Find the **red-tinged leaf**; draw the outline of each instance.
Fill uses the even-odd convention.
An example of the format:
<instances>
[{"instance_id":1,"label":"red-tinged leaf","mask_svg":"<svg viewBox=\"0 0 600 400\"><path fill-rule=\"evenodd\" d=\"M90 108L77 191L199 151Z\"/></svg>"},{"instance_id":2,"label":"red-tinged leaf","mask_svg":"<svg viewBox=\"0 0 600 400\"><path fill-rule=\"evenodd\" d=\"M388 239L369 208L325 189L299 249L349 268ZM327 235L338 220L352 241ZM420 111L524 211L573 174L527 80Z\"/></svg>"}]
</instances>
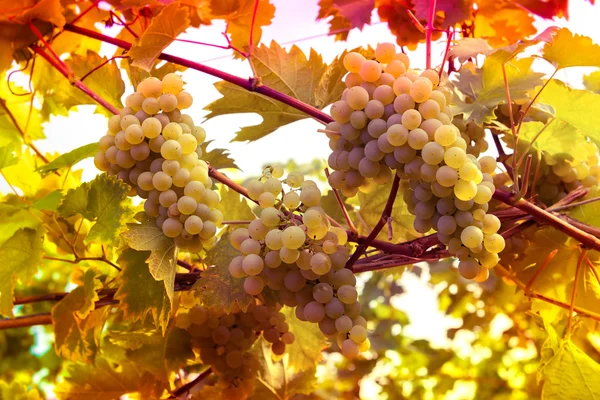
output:
<instances>
[{"instance_id":1,"label":"red-tinged leaf","mask_svg":"<svg viewBox=\"0 0 600 400\"><path fill-rule=\"evenodd\" d=\"M473 0L436 0L436 14L443 11L444 18L440 28L445 29L449 27L452 27L466 20L472 19ZM415 16L420 20L428 20L430 0L416 0L414 4Z\"/></svg>"},{"instance_id":2,"label":"red-tinged leaf","mask_svg":"<svg viewBox=\"0 0 600 400\"><path fill-rule=\"evenodd\" d=\"M9 15L8 18L18 23L23 24L27 24L35 20L40 20L49 22L61 28L66 22L65 18L63 15L63 9L60 0L41 0L31 7L29 2L22 1L12 2L10 7L6 8L21 10L26 9L19 14ZM22 7L18 7L17 3L24 3Z\"/></svg>"},{"instance_id":3,"label":"red-tinged leaf","mask_svg":"<svg viewBox=\"0 0 600 400\"><path fill-rule=\"evenodd\" d=\"M396 0L382 0L379 5L378 11L381 21L387 21L389 29L396 37L397 44L401 46L405 46L409 49L414 50L418 43L425 40L425 33L420 30L410 16L408 12L412 9L412 5L406 0L394 1ZM435 31L432 36L435 41L441 36L441 32ZM419 20L424 25L426 25L426 20Z\"/></svg>"},{"instance_id":4,"label":"red-tinged leaf","mask_svg":"<svg viewBox=\"0 0 600 400\"><path fill-rule=\"evenodd\" d=\"M227 17L228 25L228 33L230 36L232 45L238 49L245 51L249 50L250 36L252 22L256 0L240 0L238 9L233 13ZM275 6L267 0L258 0L258 6L254 23L254 28L252 36L253 45L258 47L262 34L262 27L270 25L275 13ZM234 55L239 56L239 54Z\"/></svg>"},{"instance_id":5,"label":"red-tinged leaf","mask_svg":"<svg viewBox=\"0 0 600 400\"><path fill-rule=\"evenodd\" d=\"M119 300L119 307L124 313L124 317L131 322L140 321L144 321L148 315L151 315L157 329L161 329L163 335L167 327L170 318L171 304L163 283L154 279L148 268L146 261L150 256L149 252L143 252L127 249L121 255L118 260L118 264L121 266L122 270L119 276L120 285L114 297L115 299Z\"/></svg>"},{"instance_id":6,"label":"red-tinged leaf","mask_svg":"<svg viewBox=\"0 0 600 400\"><path fill-rule=\"evenodd\" d=\"M568 19L568 12L569 0L517 0L515 2L532 13L547 19L552 19L556 17L561 18L563 17Z\"/></svg>"},{"instance_id":7,"label":"red-tinged leaf","mask_svg":"<svg viewBox=\"0 0 600 400\"><path fill-rule=\"evenodd\" d=\"M362 30L365 24L371 24L371 15L375 5L375 0L321 0L319 3L319 10L318 19L324 19L331 18L329 21L330 27L329 31L331 35L335 34L337 40L346 40L350 29L357 28Z\"/></svg>"},{"instance_id":8,"label":"red-tinged leaf","mask_svg":"<svg viewBox=\"0 0 600 400\"><path fill-rule=\"evenodd\" d=\"M144 32L137 43L133 45L128 54L133 60L132 65L143 69L147 71L151 70L159 54L183 32L189 27L190 23L188 16L188 9L181 6L179 2L173 2L164 7L158 15L152 19L150 26Z\"/></svg>"},{"instance_id":9,"label":"red-tinged leaf","mask_svg":"<svg viewBox=\"0 0 600 400\"><path fill-rule=\"evenodd\" d=\"M477 3L478 9L474 21L474 36L487 39L490 44L493 48L509 45L536 33L537 29L533 26L534 18L530 13L519 5L507 0L479 0Z\"/></svg>"}]
</instances>

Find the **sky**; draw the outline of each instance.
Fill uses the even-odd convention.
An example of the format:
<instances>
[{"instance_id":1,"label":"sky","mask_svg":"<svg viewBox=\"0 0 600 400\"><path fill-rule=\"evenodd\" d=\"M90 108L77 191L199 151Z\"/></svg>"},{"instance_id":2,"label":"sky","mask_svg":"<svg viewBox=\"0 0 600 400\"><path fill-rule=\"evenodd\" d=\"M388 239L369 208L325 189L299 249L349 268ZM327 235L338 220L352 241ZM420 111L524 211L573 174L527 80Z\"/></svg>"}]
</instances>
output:
<instances>
[{"instance_id":1,"label":"sky","mask_svg":"<svg viewBox=\"0 0 600 400\"><path fill-rule=\"evenodd\" d=\"M267 162L282 163L292 159L298 163L308 162L316 158L326 159L330 152L326 136L316 131L323 126L312 119L302 120L281 128L267 137L253 143L230 142L240 127L260 123L261 117L245 114L218 117L202 123L207 132L207 140L214 140L213 147L228 148L245 176L260 174L262 165ZM272 24L263 29L262 43L267 44L274 40L288 48L294 43L307 54L312 47L323 56L325 62L329 62L344 50L361 46L375 45L379 42L396 42L385 23L380 23L375 11L372 17L372 24L361 31L356 29L351 31L347 42L335 42L332 37L327 36L328 26L326 21L315 22L318 11L318 0L270 0L276 5L276 13ZM442 347L445 343L445 328L456 325L456 321L444 317L440 312L433 292L427 289L428 273L420 275L405 274L404 283L412 288L396 304L408 313L412 322L410 330L414 335L428 338ZM45 126L46 139L36 143L41 151L56 151L63 153L97 140L106 133L106 118L93 112L94 106L85 106L65 117L53 117ZM250 77L250 69L245 62L232 59L230 51L180 42L175 42L165 51L239 76ZM596 43L600 43L600 31L597 27L597 22L600 18L600 6L592 7L586 0L572 0L569 12L571 21L538 21L537 25L540 30L552 25L567 27L574 33L590 36ZM191 69L183 74L187 89L194 97L194 105L187 111L199 123L205 114L204 107L221 96L212 85L219 80ZM191 30L181 38L224 45L223 31L225 24L218 22L211 26ZM558 73L557 78L565 80L575 86L580 86L582 71L573 69ZM84 169L83 180L91 180L97 173L91 160L85 160L76 167ZM410 54L412 65L423 67L425 59L424 45ZM439 41L433 45L432 64L437 66L441 62L445 45ZM115 46L103 45L100 55L111 56L115 53ZM6 192L8 188L4 182L0 182L0 191ZM115 36L118 31L113 28L106 33ZM419 310L409 305L420 304ZM130 88L124 96L131 93Z\"/></svg>"}]
</instances>

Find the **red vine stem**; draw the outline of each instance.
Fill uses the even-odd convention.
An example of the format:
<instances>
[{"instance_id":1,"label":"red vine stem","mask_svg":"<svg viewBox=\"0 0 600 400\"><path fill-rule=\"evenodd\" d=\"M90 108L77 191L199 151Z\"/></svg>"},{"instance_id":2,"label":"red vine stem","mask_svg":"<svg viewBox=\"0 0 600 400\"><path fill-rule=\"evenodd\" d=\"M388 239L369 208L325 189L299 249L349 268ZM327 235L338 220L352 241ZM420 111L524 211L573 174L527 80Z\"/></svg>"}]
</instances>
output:
<instances>
[{"instance_id":1,"label":"red vine stem","mask_svg":"<svg viewBox=\"0 0 600 400\"><path fill-rule=\"evenodd\" d=\"M393 181L389 196L383 211L381 217L371 232L364 241L361 242L346 264L345 268L352 269L353 264L354 264L369 246L386 224L388 219L391 215L393 207L399 189L400 179L396 174Z\"/></svg>"},{"instance_id":2,"label":"red vine stem","mask_svg":"<svg viewBox=\"0 0 600 400\"><path fill-rule=\"evenodd\" d=\"M436 0L429 0L429 8L428 21L426 31L426 69L431 69L431 59L432 35L434 28L434 23L436 4Z\"/></svg>"},{"instance_id":3,"label":"red vine stem","mask_svg":"<svg viewBox=\"0 0 600 400\"><path fill-rule=\"evenodd\" d=\"M253 79L245 79L208 66L179 57L162 53L157 58L190 68L216 77L253 92L259 93L282 102L303 112L320 122L326 124L334 120L329 115L316 108L305 103L293 97L262 84L256 84ZM129 50L132 45L125 41L115 38L84 28L76 26L67 23L63 29L109 43L124 49Z\"/></svg>"},{"instance_id":4,"label":"red vine stem","mask_svg":"<svg viewBox=\"0 0 600 400\"><path fill-rule=\"evenodd\" d=\"M99 104L114 114L118 114L120 112L115 107L110 104L100 96L94 92L90 89L78 79L74 79L71 84L76 87L85 93ZM31 49L37 54L41 56L66 78L70 79L69 71L68 71L59 63L50 56L44 49L40 47L35 45L30 45Z\"/></svg>"},{"instance_id":5,"label":"red vine stem","mask_svg":"<svg viewBox=\"0 0 600 400\"><path fill-rule=\"evenodd\" d=\"M209 368L200 373L196 378L184 385L175 390L169 398L169 399L173 399L185 394L189 393L190 390L206 378L212 373L212 368Z\"/></svg>"}]
</instances>

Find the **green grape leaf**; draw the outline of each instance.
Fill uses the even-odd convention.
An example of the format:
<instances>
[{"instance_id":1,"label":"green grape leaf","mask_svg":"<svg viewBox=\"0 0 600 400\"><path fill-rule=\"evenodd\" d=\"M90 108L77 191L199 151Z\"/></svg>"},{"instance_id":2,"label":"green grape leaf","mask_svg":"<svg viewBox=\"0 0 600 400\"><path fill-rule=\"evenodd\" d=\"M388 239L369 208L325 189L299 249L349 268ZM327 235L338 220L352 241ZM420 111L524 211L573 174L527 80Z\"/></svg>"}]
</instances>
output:
<instances>
[{"instance_id":1,"label":"green grape leaf","mask_svg":"<svg viewBox=\"0 0 600 400\"><path fill-rule=\"evenodd\" d=\"M525 252L525 257L518 263L514 265L516 275L521 282L529 282L539 268L540 264L551 251L556 249L557 253L548 263L544 269L544 273L539 275L532 284L531 289L545 296L567 304L571 304L571 296L575 285L574 280L578 262L581 252L579 242L552 228L547 227L536 230ZM575 305L589 311L600 313L600 285L594 273L584 259L581 269L579 278L576 284L577 295L575 299ZM587 257L598 271L600 263L600 254L596 252L588 252Z\"/></svg>"},{"instance_id":2,"label":"green grape leaf","mask_svg":"<svg viewBox=\"0 0 600 400\"><path fill-rule=\"evenodd\" d=\"M184 7L178 2L172 2L164 7L158 15L152 19L150 26L144 32L137 42L133 45L128 54L133 60L132 65L143 69L149 72L152 68L157 58L164 49L176 39L178 35L185 31L190 25L190 21L188 17L188 9Z\"/></svg>"},{"instance_id":3,"label":"green grape leaf","mask_svg":"<svg viewBox=\"0 0 600 400\"><path fill-rule=\"evenodd\" d=\"M18 160L15 154L16 147L13 142L9 144L0 148L0 170L7 167L17 164Z\"/></svg>"},{"instance_id":4,"label":"green grape leaf","mask_svg":"<svg viewBox=\"0 0 600 400\"><path fill-rule=\"evenodd\" d=\"M600 398L600 383L597 378L600 373L600 365L593 359L585 353L571 341L567 340L561 342L558 348L556 348L554 354L540 372L540 374L544 381L541 398L544 400L593 399Z\"/></svg>"},{"instance_id":5,"label":"green grape leaf","mask_svg":"<svg viewBox=\"0 0 600 400\"><path fill-rule=\"evenodd\" d=\"M459 74L459 78L455 85L466 97L470 98L470 102L466 102L459 98L456 99L456 105L453 109L456 114L463 113L467 122L474 121L479 125L490 122L495 118L493 110L500 104L506 104L506 95L502 69L504 59L508 53L503 50L499 50L485 58L482 68L475 68L473 64L463 66ZM530 91L541 83L541 78L544 74L533 72L531 66L534 60L533 58L524 58L516 60L512 60L505 65L506 75L512 101L526 100Z\"/></svg>"},{"instance_id":6,"label":"green grape leaf","mask_svg":"<svg viewBox=\"0 0 600 400\"><path fill-rule=\"evenodd\" d=\"M584 75L583 79L583 83L586 89L596 93L600 94L600 69L589 74Z\"/></svg>"},{"instance_id":7,"label":"green grape leaf","mask_svg":"<svg viewBox=\"0 0 600 400\"><path fill-rule=\"evenodd\" d=\"M192 346L192 337L186 330L171 326L167 332L165 338L159 335L155 335L145 338L142 345L134 349L127 351L127 358L132 361L141 366L161 381L168 382L170 373L178 370L186 365L187 360L195 358Z\"/></svg>"},{"instance_id":8,"label":"green grape leaf","mask_svg":"<svg viewBox=\"0 0 600 400\"><path fill-rule=\"evenodd\" d=\"M272 42L270 47L264 45L255 49L252 58L258 76L265 85L311 105L316 103L315 91L326 67L320 55L313 50L309 58L295 45L288 52L275 42ZM223 115L242 113L257 113L264 119L259 125L243 127L237 134L233 141L255 141L273 132L280 127L301 119L307 118L306 114L292 107L255 92L251 92L225 81L220 81L215 84L216 89L224 96L209 104L205 109L211 112L205 117L208 119Z\"/></svg>"},{"instance_id":9,"label":"green grape leaf","mask_svg":"<svg viewBox=\"0 0 600 400\"><path fill-rule=\"evenodd\" d=\"M327 339L320 330L317 324L315 324L299 320L296 316L294 309L286 306L282 311L285 314L289 329L295 336L295 341L290 345L286 346L286 352L289 356L287 363L287 368L297 372L306 371L314 368L315 364L322 359L322 350L329 346Z\"/></svg>"},{"instance_id":10,"label":"green grape leaf","mask_svg":"<svg viewBox=\"0 0 600 400\"><path fill-rule=\"evenodd\" d=\"M0 399L9 400L41 400L43 399L40 395L39 391L35 388L28 390L27 386L17 381L14 381L9 384L1 379L0 381Z\"/></svg>"},{"instance_id":11,"label":"green grape leaf","mask_svg":"<svg viewBox=\"0 0 600 400\"><path fill-rule=\"evenodd\" d=\"M86 310L89 299L89 292L85 287L81 286L73 290L53 307L51 312L54 329L55 339L55 347L57 355L71 361L75 361L89 363L93 361L99 349L102 329L110 311L109 307L103 307L92 311ZM79 316L84 310L88 311L87 315L83 318Z\"/></svg>"},{"instance_id":12,"label":"green grape leaf","mask_svg":"<svg viewBox=\"0 0 600 400\"><path fill-rule=\"evenodd\" d=\"M61 190L54 190L41 198L37 200L32 204L32 208L40 210L51 211L56 211L61 203L63 198L63 194Z\"/></svg>"},{"instance_id":13,"label":"green grape leaf","mask_svg":"<svg viewBox=\"0 0 600 400\"><path fill-rule=\"evenodd\" d=\"M170 318L171 304L164 285L160 282L155 280L150 272L146 263L150 255L148 252L143 252L127 249L119 256L118 263L122 269L119 275L120 284L114 298L119 300L119 307L123 312L126 319L132 322L139 321L144 321L148 315L152 315L156 328L161 330L164 335Z\"/></svg>"},{"instance_id":14,"label":"green grape leaf","mask_svg":"<svg viewBox=\"0 0 600 400\"><path fill-rule=\"evenodd\" d=\"M211 166L216 169L232 168L239 169L235 162L234 158L231 158L229 150L225 149L218 148L214 148L209 151L208 152L207 148L213 140L203 142L200 146L203 152L203 156L201 158Z\"/></svg>"},{"instance_id":15,"label":"green grape leaf","mask_svg":"<svg viewBox=\"0 0 600 400\"><path fill-rule=\"evenodd\" d=\"M124 229L124 221L130 214L127 198L128 186L116 177L103 174L97 176L93 181L85 183L78 187L68 191L58 209L59 214L66 217L76 214L81 214L87 219L95 222L88 234L86 242L95 241L105 243L115 243L118 239L118 233Z\"/></svg>"},{"instance_id":16,"label":"green grape leaf","mask_svg":"<svg viewBox=\"0 0 600 400\"><path fill-rule=\"evenodd\" d=\"M37 169L40 173L44 175L62 168L70 168L84 159L91 157L93 157L98 150L98 143L94 142L80 147L69 152L61 155L49 163L42 166Z\"/></svg>"},{"instance_id":17,"label":"green grape leaf","mask_svg":"<svg viewBox=\"0 0 600 400\"><path fill-rule=\"evenodd\" d=\"M28 228L23 228L18 230L7 240L0 247L0 258L3 264L0 270L0 315L9 316L13 316L12 310L13 306L13 292L14 286L17 280L26 283L33 277L42 261L42 237L43 233L39 230Z\"/></svg>"},{"instance_id":18,"label":"green grape leaf","mask_svg":"<svg viewBox=\"0 0 600 400\"><path fill-rule=\"evenodd\" d=\"M221 200L217 207L224 215L227 215L227 220L240 220L244 221L246 220L251 221L257 218L252 212L247 200L240 195L240 194L224 185L222 185L219 192Z\"/></svg>"},{"instance_id":19,"label":"green grape leaf","mask_svg":"<svg viewBox=\"0 0 600 400\"><path fill-rule=\"evenodd\" d=\"M579 35L573 35L568 28L563 28L556 31L552 40L544 46L542 57L554 65L558 69L576 66L600 67L600 46L593 43L592 39L588 37Z\"/></svg>"},{"instance_id":20,"label":"green grape leaf","mask_svg":"<svg viewBox=\"0 0 600 400\"><path fill-rule=\"evenodd\" d=\"M99 297L97 291L103 288L103 283L99 280L100 272L94 268L90 268L85 271L83 284L83 304L81 308L76 311L76 316L80 319L84 319L94 310L95 306L95 302L99 300Z\"/></svg>"},{"instance_id":21,"label":"green grape leaf","mask_svg":"<svg viewBox=\"0 0 600 400\"><path fill-rule=\"evenodd\" d=\"M37 229L41 224L36 214L24 207L21 200L17 200L19 203L0 203L0 244L4 243L4 242L16 233L19 229L26 228Z\"/></svg>"},{"instance_id":22,"label":"green grape leaf","mask_svg":"<svg viewBox=\"0 0 600 400\"><path fill-rule=\"evenodd\" d=\"M597 202L594 202L582 205L572 208L569 213L569 216L579 221L596 227L600 227L600 210ZM600 196L600 190L597 186L593 188L591 188L586 197L586 199L591 199Z\"/></svg>"},{"instance_id":23,"label":"green grape leaf","mask_svg":"<svg viewBox=\"0 0 600 400\"><path fill-rule=\"evenodd\" d=\"M201 276L194 286L196 291L196 295L205 306L224 310L226 312L230 312L236 303L245 312L251 304L255 302L254 297L246 293L243 287L244 279L240 279L234 278L230 275L228 267L231 260L241 253L232 247L229 242L229 234L227 231L215 246L208 251L204 260L207 265L215 265L202 272Z\"/></svg>"},{"instance_id":24,"label":"green grape leaf","mask_svg":"<svg viewBox=\"0 0 600 400\"><path fill-rule=\"evenodd\" d=\"M177 248L173 240L165 236L160 228L157 227L154 219L147 219L138 224L127 224L128 230L122 233L122 235L130 247L139 251L151 251L150 256L146 261L149 265L149 270L153 277L157 281L163 281L167 296L172 305L174 293L174 284L177 267Z\"/></svg>"},{"instance_id":25,"label":"green grape leaf","mask_svg":"<svg viewBox=\"0 0 600 400\"><path fill-rule=\"evenodd\" d=\"M356 213L360 222L357 227L359 234L368 235L380 219L391 189L391 183L379 186L374 190L369 193L365 193L359 192L358 199L360 207ZM414 216L409 212L400 191L394 203L391 215L392 219L392 242L406 241L422 236L413 229ZM388 228L384 227L378 236L379 239L389 241Z\"/></svg>"},{"instance_id":26,"label":"green grape leaf","mask_svg":"<svg viewBox=\"0 0 600 400\"><path fill-rule=\"evenodd\" d=\"M40 174L35 171L38 161L34 155L28 152L25 152L20 155L16 164L7 167L2 170L2 174L6 181L10 182L12 186L19 188L25 196L29 196L33 197L37 194L42 182L42 178Z\"/></svg>"},{"instance_id":27,"label":"green grape leaf","mask_svg":"<svg viewBox=\"0 0 600 400\"><path fill-rule=\"evenodd\" d=\"M138 387L142 384L143 370L133 362L123 361L118 364L114 364L103 358L100 357L95 360L95 364L67 363L65 367L67 374L64 380L54 390L54 392L60 400L65 400L79 398L87 398L97 400L113 400L125 394L138 391Z\"/></svg>"},{"instance_id":28,"label":"green grape leaf","mask_svg":"<svg viewBox=\"0 0 600 400\"><path fill-rule=\"evenodd\" d=\"M316 365L313 363L310 368L299 372L295 372L290 368L285 360L276 362L272 358L270 345L262 338L255 343L252 349L252 353L258 358L259 363L259 367L253 395L248 399L253 400L274 400L291 399L298 394L311 394L315 389L316 375ZM305 343L306 348L310 346Z\"/></svg>"},{"instance_id":29,"label":"green grape leaf","mask_svg":"<svg viewBox=\"0 0 600 400\"><path fill-rule=\"evenodd\" d=\"M555 111L555 117L564 121L570 124L579 130L593 141L598 146L600 146L600 132L597 128L597 124L594 118L589 118L590 115L600 115L600 95L586 90L571 89L559 80L553 79L547 85L538 97L538 102L553 107ZM535 92L540 90L536 87Z\"/></svg>"},{"instance_id":30,"label":"green grape leaf","mask_svg":"<svg viewBox=\"0 0 600 400\"><path fill-rule=\"evenodd\" d=\"M530 142L537 136L532 146L536 150L544 152L559 159L565 159L573 161L576 164L581 161L587 160L586 138L574 127L568 123L561 120L551 120L545 128L542 122L537 121L523 122L519 135L519 141ZM543 129L545 130L540 134L538 133Z\"/></svg>"},{"instance_id":31,"label":"green grape leaf","mask_svg":"<svg viewBox=\"0 0 600 400\"><path fill-rule=\"evenodd\" d=\"M249 48L250 38L250 31L252 26L255 0L240 0L235 2L240 6L226 18L228 22L228 27L227 32L230 36L232 45L241 50L246 52ZM262 27L270 25L271 21L275 14L275 6L271 4L269 0L258 0L258 7L256 15L254 18L254 29L252 37L253 46L258 46L262 33ZM222 2L222 0L211 0L211 7L216 2Z\"/></svg>"},{"instance_id":32,"label":"green grape leaf","mask_svg":"<svg viewBox=\"0 0 600 400\"><path fill-rule=\"evenodd\" d=\"M329 216L346 228L348 228L346 220L339 204L334 194L333 190L329 190L326 195L321 198L321 206ZM352 211L354 207L347 203L343 195L340 192L340 196L350 216L354 215Z\"/></svg>"}]
</instances>

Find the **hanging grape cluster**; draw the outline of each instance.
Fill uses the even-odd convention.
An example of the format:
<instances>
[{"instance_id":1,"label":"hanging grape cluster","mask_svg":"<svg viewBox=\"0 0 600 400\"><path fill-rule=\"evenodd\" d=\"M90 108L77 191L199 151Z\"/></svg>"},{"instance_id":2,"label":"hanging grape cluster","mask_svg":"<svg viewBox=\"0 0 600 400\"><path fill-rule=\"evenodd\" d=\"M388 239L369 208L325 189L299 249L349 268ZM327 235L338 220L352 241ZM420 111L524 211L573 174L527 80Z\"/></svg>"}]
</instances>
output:
<instances>
[{"instance_id":1,"label":"hanging grape cluster","mask_svg":"<svg viewBox=\"0 0 600 400\"><path fill-rule=\"evenodd\" d=\"M176 316L176 324L179 328L186 329L192 338L192 345L204 365L211 365L213 371L219 378L219 385L222 390L223 399L246 399L253 391L253 383L256 377L258 366L258 360L249 350L261 335L271 346L272 353L276 355L284 355L286 346L294 342L295 338L278 306L273 308L260 304L251 304L247 311L243 312L238 308L229 313L224 313L221 309L208 308L197 304L193 293L188 292L180 294L180 308Z\"/></svg>"},{"instance_id":2,"label":"hanging grape cluster","mask_svg":"<svg viewBox=\"0 0 600 400\"><path fill-rule=\"evenodd\" d=\"M369 60L355 51L346 55L342 63L349 72L345 79L346 87L341 100L332 105L331 112L334 121L326 126L332 151L328 161L331 167L336 170L329 178L331 186L352 197L359 189L370 190L373 184L386 183L392 175L392 170L405 181L404 199L410 212L416 216L414 227L420 234L435 229L441 242L448 247L449 252L460 259L459 271L463 277L483 281L489 274L488 269L496 265L499 259L497 254L504 248L504 238L496 232L501 227L498 218L486 212L495 189L492 176L497 162L491 157L478 158L469 152L468 144L452 121L453 115L449 105L452 100L452 92L439 85L439 74L433 70L425 70L419 74L412 70L407 55L396 52L393 44L385 43L377 46L374 60ZM465 135L472 147L481 146L481 134Z\"/></svg>"},{"instance_id":3,"label":"hanging grape cluster","mask_svg":"<svg viewBox=\"0 0 600 400\"><path fill-rule=\"evenodd\" d=\"M324 211L320 206L321 192L313 181L305 180L303 174L291 172L284 181L289 188L284 195L282 183L279 179L283 176L283 171L277 167L268 171L264 179L251 181L248 185L249 197L258 202L261 210L258 218L250 222L248 228L239 228L232 232L229 242L242 253L233 259L229 266L230 275L244 280L244 288L247 293L257 296L267 287L278 292L282 304L296 308L296 315L301 320L319 324L320 331L329 336L336 335L343 354L351 359L371 346L367 338L366 321L360 314L361 309L356 288L356 279L352 271L344 268L349 256L346 231L341 228L331 226Z\"/></svg>"},{"instance_id":4,"label":"hanging grape cluster","mask_svg":"<svg viewBox=\"0 0 600 400\"><path fill-rule=\"evenodd\" d=\"M162 81L150 76L139 84L136 92L127 97L125 108L109 120L108 133L99 140L99 150L94 159L97 168L121 179L132 187L131 196L137 195L144 199L144 210L149 217L156 218L156 223L167 237L173 238L180 248L197 253L203 246L213 242L217 228L223 220L223 215L216 207L219 202L219 195L212 189L212 181L208 174L208 165L201 159L202 151L199 145L205 141L206 134L202 127L194 125L192 118L180 111L191 107L193 97L183 89L182 78L175 74L166 74Z\"/></svg>"}]
</instances>

